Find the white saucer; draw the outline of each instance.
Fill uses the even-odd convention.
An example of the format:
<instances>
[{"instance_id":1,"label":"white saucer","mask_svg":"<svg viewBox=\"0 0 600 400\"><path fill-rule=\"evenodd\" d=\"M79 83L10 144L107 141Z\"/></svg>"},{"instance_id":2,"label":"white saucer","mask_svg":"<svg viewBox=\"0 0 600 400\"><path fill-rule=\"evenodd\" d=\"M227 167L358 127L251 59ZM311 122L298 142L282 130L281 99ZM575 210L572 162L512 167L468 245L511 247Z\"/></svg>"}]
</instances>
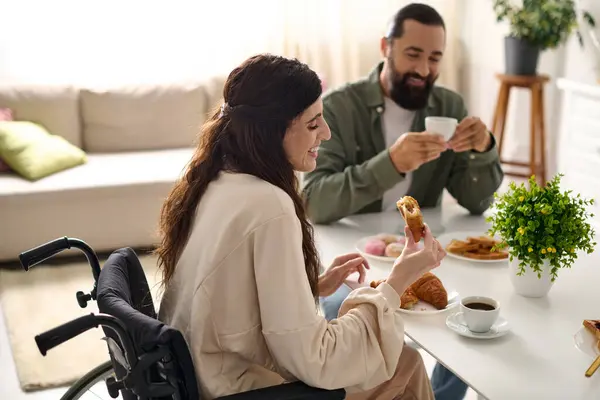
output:
<instances>
[{"instance_id":1,"label":"white saucer","mask_svg":"<svg viewBox=\"0 0 600 400\"><path fill-rule=\"evenodd\" d=\"M462 336L463 336L475 339L494 339L503 336L510 331L510 327L508 321L501 316L499 316L497 320L488 332L482 333L476 333L472 332L468 329L463 317L463 313L462 311L455 313L448 316L446 320L446 325L452 330Z\"/></svg>"}]
</instances>

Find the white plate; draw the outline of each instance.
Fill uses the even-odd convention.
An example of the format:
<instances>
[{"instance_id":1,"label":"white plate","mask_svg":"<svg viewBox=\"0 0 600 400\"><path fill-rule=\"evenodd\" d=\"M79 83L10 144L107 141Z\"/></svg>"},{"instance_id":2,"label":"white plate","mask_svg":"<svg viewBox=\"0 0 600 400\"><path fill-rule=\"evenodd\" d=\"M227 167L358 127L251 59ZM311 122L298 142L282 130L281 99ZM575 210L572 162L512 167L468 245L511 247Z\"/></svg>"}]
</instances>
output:
<instances>
[{"instance_id":1,"label":"white plate","mask_svg":"<svg viewBox=\"0 0 600 400\"><path fill-rule=\"evenodd\" d=\"M365 247L368 242L373 239L377 239L378 235L373 235L375 236L370 236L362 238L355 245L358 252L364 257L368 259L373 260L389 263L393 263L396 259L396 257L390 257L373 255L365 252ZM404 235L399 235L391 234L393 236L400 238Z\"/></svg>"},{"instance_id":2,"label":"white plate","mask_svg":"<svg viewBox=\"0 0 600 400\"><path fill-rule=\"evenodd\" d=\"M412 309L409 310L400 308L399 311L407 314L418 315L430 315L442 313L457 306L460 302L460 297L458 291L448 291L448 305L443 309L439 310L430 304L426 302L422 301L417 302Z\"/></svg>"},{"instance_id":3,"label":"white plate","mask_svg":"<svg viewBox=\"0 0 600 400\"><path fill-rule=\"evenodd\" d=\"M501 316L499 316L497 320L488 332L482 333L474 333L469 330L464 320L462 311L449 315L446 319L446 326L461 336L477 339L494 339L503 336L509 332L510 328L508 321Z\"/></svg>"},{"instance_id":4,"label":"white plate","mask_svg":"<svg viewBox=\"0 0 600 400\"><path fill-rule=\"evenodd\" d=\"M579 350L593 358L600 356L600 350L597 345L597 340L593 334L583 326L575 333L574 338L575 345Z\"/></svg>"},{"instance_id":5,"label":"white plate","mask_svg":"<svg viewBox=\"0 0 600 400\"><path fill-rule=\"evenodd\" d=\"M484 231L465 231L463 232L459 231L457 232L452 232L446 233L437 237L437 239L444 248L453 240L466 240L467 237L472 236L476 237L488 234ZM508 258L501 259L497 260L481 260L464 257L453 253L447 252L447 256L455 259L472 263L485 264L500 264L504 263L508 267ZM500 238L496 238L497 240Z\"/></svg>"}]
</instances>

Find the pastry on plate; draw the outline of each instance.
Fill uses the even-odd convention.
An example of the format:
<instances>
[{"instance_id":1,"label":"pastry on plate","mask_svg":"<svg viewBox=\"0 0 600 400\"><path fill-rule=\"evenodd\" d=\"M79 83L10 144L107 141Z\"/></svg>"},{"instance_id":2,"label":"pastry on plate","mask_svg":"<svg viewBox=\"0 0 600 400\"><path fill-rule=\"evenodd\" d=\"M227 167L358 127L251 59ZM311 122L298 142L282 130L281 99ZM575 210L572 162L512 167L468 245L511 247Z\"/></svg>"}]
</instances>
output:
<instances>
[{"instance_id":1,"label":"pastry on plate","mask_svg":"<svg viewBox=\"0 0 600 400\"><path fill-rule=\"evenodd\" d=\"M476 260L499 260L508 258L509 255L507 251L501 248L493 250L494 246L498 247L501 242L487 236L482 235L477 237L468 237L464 240L453 239L446 247L446 251L449 253Z\"/></svg>"},{"instance_id":2,"label":"pastry on plate","mask_svg":"<svg viewBox=\"0 0 600 400\"><path fill-rule=\"evenodd\" d=\"M370 239L365 245L365 250L364 248L365 253L377 256L383 256L385 252L387 244L383 240L379 239Z\"/></svg>"},{"instance_id":3,"label":"pastry on plate","mask_svg":"<svg viewBox=\"0 0 600 400\"><path fill-rule=\"evenodd\" d=\"M401 308L406 309L411 309L418 303L419 299L411 288L409 286L401 296ZM370 285L371 287L376 288L383 282L385 282L385 279L376 280L371 282Z\"/></svg>"},{"instance_id":4,"label":"pastry on plate","mask_svg":"<svg viewBox=\"0 0 600 400\"><path fill-rule=\"evenodd\" d=\"M473 237L467 237L467 242L472 244L476 244L480 246L481 248L490 249L495 245L499 243L494 239L488 236L482 235L481 236Z\"/></svg>"},{"instance_id":5,"label":"pastry on plate","mask_svg":"<svg viewBox=\"0 0 600 400\"><path fill-rule=\"evenodd\" d=\"M406 309L412 309L416 304L420 300L410 286L409 288L405 290L401 297L401 308Z\"/></svg>"},{"instance_id":6,"label":"pastry on plate","mask_svg":"<svg viewBox=\"0 0 600 400\"><path fill-rule=\"evenodd\" d=\"M424 229L423 220L423 216L418 203L412 196L405 196L396 202L397 207L405 221L406 224L409 228L414 238L415 242L419 242L423 235Z\"/></svg>"},{"instance_id":7,"label":"pastry on plate","mask_svg":"<svg viewBox=\"0 0 600 400\"><path fill-rule=\"evenodd\" d=\"M388 244L385 249L385 256L388 257L392 257L396 258L399 257L403 250L405 246L402 244L397 242L393 242L393 243Z\"/></svg>"},{"instance_id":8,"label":"pastry on plate","mask_svg":"<svg viewBox=\"0 0 600 400\"><path fill-rule=\"evenodd\" d=\"M483 249L477 249L479 250L466 252L461 255L465 257L478 260L500 260L508 258L508 253L504 251L491 251Z\"/></svg>"},{"instance_id":9,"label":"pastry on plate","mask_svg":"<svg viewBox=\"0 0 600 400\"><path fill-rule=\"evenodd\" d=\"M401 297L401 308L409 310L413 309L416 304L421 300L430 304L439 310L446 308L448 304L448 294L442 283L437 276L429 272L427 272L404 291ZM381 279L379 280L375 280L370 283L370 286L374 288L378 287L386 279Z\"/></svg>"},{"instance_id":10,"label":"pastry on plate","mask_svg":"<svg viewBox=\"0 0 600 400\"><path fill-rule=\"evenodd\" d=\"M397 242L399 238L395 235L391 234L381 233L377 235L376 238L383 241L387 245L389 245L391 243Z\"/></svg>"},{"instance_id":11,"label":"pastry on plate","mask_svg":"<svg viewBox=\"0 0 600 400\"><path fill-rule=\"evenodd\" d=\"M600 350L600 320L584 320L583 323L584 327L596 337L598 350L599 348Z\"/></svg>"},{"instance_id":12,"label":"pastry on plate","mask_svg":"<svg viewBox=\"0 0 600 400\"><path fill-rule=\"evenodd\" d=\"M462 255L467 252L471 251L475 251L479 249L479 245L475 243L467 243L469 242L454 239L447 245L446 250L454 254L458 254Z\"/></svg>"},{"instance_id":13,"label":"pastry on plate","mask_svg":"<svg viewBox=\"0 0 600 400\"><path fill-rule=\"evenodd\" d=\"M439 278L431 272L427 272L420 278L410 286L418 298L432 305L439 310L446 308L448 304L448 294Z\"/></svg>"}]
</instances>

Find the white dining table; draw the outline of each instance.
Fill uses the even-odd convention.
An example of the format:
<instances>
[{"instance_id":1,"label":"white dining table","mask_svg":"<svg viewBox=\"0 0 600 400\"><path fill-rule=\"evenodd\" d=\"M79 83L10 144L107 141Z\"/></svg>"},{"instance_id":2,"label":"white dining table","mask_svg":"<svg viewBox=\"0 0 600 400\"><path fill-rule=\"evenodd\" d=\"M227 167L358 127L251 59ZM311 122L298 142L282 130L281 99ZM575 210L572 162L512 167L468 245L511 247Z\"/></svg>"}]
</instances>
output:
<instances>
[{"instance_id":1,"label":"white dining table","mask_svg":"<svg viewBox=\"0 0 600 400\"><path fill-rule=\"evenodd\" d=\"M448 328L445 321L449 314L459 311L458 306L439 314L417 315L403 314L406 335L438 361L458 376L479 394L490 400L600 399L600 371L589 379L583 374L593 361L591 356L580 351L574 344L574 335L582 326L583 319L600 319L600 257L597 253L579 255L572 269L560 269L558 278L547 296L542 298L526 298L515 293L509 279L507 262L484 264L459 260L447 256L433 272L439 276L447 289L458 291L460 298L477 295L492 297L500 302L501 315L510 325L510 332L502 337L486 340L479 340L463 337ZM315 225L315 238L324 264L328 265L337 255L356 251L356 242L363 237L380 233L402 233L404 224L398 211L356 215L328 225ZM443 229L445 234L453 232L487 232L488 226L483 216L472 216L454 202L445 202L441 210L424 213L424 218L435 233ZM368 273L368 280L386 278L393 264L370 261L371 269Z\"/></svg>"}]
</instances>

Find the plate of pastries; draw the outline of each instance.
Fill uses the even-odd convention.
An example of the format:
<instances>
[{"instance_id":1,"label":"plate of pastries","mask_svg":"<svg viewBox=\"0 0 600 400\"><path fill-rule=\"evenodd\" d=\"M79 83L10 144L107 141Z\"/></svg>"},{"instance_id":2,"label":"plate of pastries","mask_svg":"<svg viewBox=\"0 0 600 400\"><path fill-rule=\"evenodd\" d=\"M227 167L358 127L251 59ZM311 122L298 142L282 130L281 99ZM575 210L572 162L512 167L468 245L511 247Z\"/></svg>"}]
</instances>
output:
<instances>
[{"instance_id":1,"label":"plate of pastries","mask_svg":"<svg viewBox=\"0 0 600 400\"><path fill-rule=\"evenodd\" d=\"M484 233L476 232L456 232L442 235L438 239L445 249L448 257L476 263L496 263L506 261L509 256L507 249L501 245L501 241L495 238L491 237Z\"/></svg>"},{"instance_id":2,"label":"plate of pastries","mask_svg":"<svg viewBox=\"0 0 600 400\"><path fill-rule=\"evenodd\" d=\"M367 258L385 262L389 262L393 263L402 252L406 243L406 238L402 235L398 235L386 233L380 233L374 236L371 236L360 239L356 244L356 248L361 255ZM396 204L398 210L401 214L406 224L411 231L415 242L419 243L422 237L424 231L423 216L418 203L412 196L403 196Z\"/></svg>"},{"instance_id":3,"label":"plate of pastries","mask_svg":"<svg viewBox=\"0 0 600 400\"><path fill-rule=\"evenodd\" d=\"M409 286L404 292L401 297L401 302L400 311L411 314L436 314L441 313L459 304L459 294L455 291L448 291L440 280L434 273L428 272ZM374 289L386 280L384 279L372 281L370 284Z\"/></svg>"}]
</instances>

